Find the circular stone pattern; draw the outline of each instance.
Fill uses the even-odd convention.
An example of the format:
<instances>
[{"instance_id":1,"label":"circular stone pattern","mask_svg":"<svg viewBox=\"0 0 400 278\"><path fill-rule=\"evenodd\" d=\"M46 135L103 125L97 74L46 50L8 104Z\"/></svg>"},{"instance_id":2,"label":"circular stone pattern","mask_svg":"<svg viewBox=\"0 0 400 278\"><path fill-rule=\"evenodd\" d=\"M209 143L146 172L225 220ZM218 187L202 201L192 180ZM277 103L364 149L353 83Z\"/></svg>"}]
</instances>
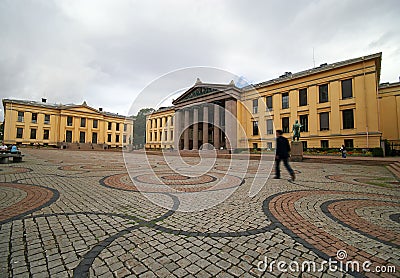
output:
<instances>
[{"instance_id":1,"label":"circular stone pattern","mask_svg":"<svg viewBox=\"0 0 400 278\"><path fill-rule=\"evenodd\" d=\"M356 210L359 210L365 207L373 207L377 213L381 207L385 208L392 207L394 212L400 210L400 203L388 201L360 200L352 199L350 200L337 200L326 203L327 209L331 215L331 217L339 223L363 234L383 242L388 245L395 245L400 246L400 234L393 231L393 230L383 226L374 224L372 219L366 219L357 214Z\"/></svg>"},{"instance_id":2,"label":"circular stone pattern","mask_svg":"<svg viewBox=\"0 0 400 278\"><path fill-rule=\"evenodd\" d=\"M0 203L7 204L0 207L0 224L7 222L11 220L19 217L33 212L41 208L50 204L55 201L58 197L58 193L56 190L39 186L33 185L14 183L0 183L0 188L3 189L2 191Z\"/></svg>"},{"instance_id":3,"label":"circular stone pattern","mask_svg":"<svg viewBox=\"0 0 400 278\"><path fill-rule=\"evenodd\" d=\"M137 175L133 177L134 182L133 183L128 174L117 174L106 177L100 180L100 184L107 187L121 190L151 193L159 193L194 192L220 190L237 187L243 183L243 180L235 176L227 175L216 173L202 175L198 177L191 177L173 173L157 173L152 175L146 174Z\"/></svg>"},{"instance_id":4,"label":"circular stone pattern","mask_svg":"<svg viewBox=\"0 0 400 278\"><path fill-rule=\"evenodd\" d=\"M0 175L4 175L20 173L24 173L32 171L32 169L23 167L9 167L5 168L1 168L0 171Z\"/></svg>"},{"instance_id":5,"label":"circular stone pattern","mask_svg":"<svg viewBox=\"0 0 400 278\"><path fill-rule=\"evenodd\" d=\"M225 166L219 165L221 166L215 166L214 169L220 171L222 171L226 172L231 171L240 173L255 174L259 173L260 170L262 174L265 170L261 165L260 167L257 165L250 165L246 168L242 168L238 166ZM301 173L298 170L294 169L295 173L297 174ZM274 173L274 169L271 173L272 174Z\"/></svg>"},{"instance_id":6,"label":"circular stone pattern","mask_svg":"<svg viewBox=\"0 0 400 278\"><path fill-rule=\"evenodd\" d=\"M325 258L329 257L334 258L339 249L347 250L350 260L365 261L365 257L375 265L386 265L386 262L377 256L372 255L365 252L357 245L359 238L355 238L355 234L359 234L389 247L399 248L400 238L399 233L388 228L394 223L379 226L373 223L373 219L367 218L366 214L360 216L357 212L365 208L374 209L374 212L378 212L383 207L387 212L389 207L395 213L400 206L400 198L394 196L368 193L337 191L311 190L305 191L295 191L276 194L266 199L263 206L265 214L274 222L279 223L282 229L293 238L298 238L298 241L318 253L323 253ZM318 202L320 212L313 214L302 214L295 208L303 206L318 207ZM321 214L333 220L331 226L320 226L317 224L320 220ZM381 221L392 221L389 217L386 219L381 219ZM339 231L340 226L343 226L343 231ZM319 203L323 199L327 201L323 203ZM352 233L347 233L348 229L352 230ZM338 232L332 233L333 229Z\"/></svg>"},{"instance_id":7,"label":"circular stone pattern","mask_svg":"<svg viewBox=\"0 0 400 278\"><path fill-rule=\"evenodd\" d=\"M143 183L159 185L177 186L188 185L196 185L208 183L215 181L217 178L214 177L207 174L196 177L191 177L178 174L168 174L156 173L156 175L151 175L145 174L134 177L134 180Z\"/></svg>"},{"instance_id":8,"label":"circular stone pattern","mask_svg":"<svg viewBox=\"0 0 400 278\"><path fill-rule=\"evenodd\" d=\"M247 168L238 166L239 165L231 166L220 165L214 167L215 170L227 172L228 171L232 171L242 173L255 174L260 170L258 166L250 165L249 164Z\"/></svg>"},{"instance_id":9,"label":"circular stone pattern","mask_svg":"<svg viewBox=\"0 0 400 278\"><path fill-rule=\"evenodd\" d=\"M119 164L101 165L103 164L95 164L91 165L69 165L61 166L58 168L59 170L68 171L99 171L110 170L110 171L114 170L118 170L125 169L125 165Z\"/></svg>"}]
</instances>

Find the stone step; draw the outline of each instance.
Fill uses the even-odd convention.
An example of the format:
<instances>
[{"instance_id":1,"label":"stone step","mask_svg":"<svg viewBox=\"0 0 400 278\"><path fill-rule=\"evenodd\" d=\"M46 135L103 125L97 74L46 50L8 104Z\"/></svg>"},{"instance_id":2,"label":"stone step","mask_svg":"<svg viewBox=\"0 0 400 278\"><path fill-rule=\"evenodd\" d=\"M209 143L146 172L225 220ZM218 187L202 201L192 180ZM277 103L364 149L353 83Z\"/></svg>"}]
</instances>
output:
<instances>
[{"instance_id":1,"label":"stone step","mask_svg":"<svg viewBox=\"0 0 400 278\"><path fill-rule=\"evenodd\" d=\"M394 162L396 163L393 163L387 166L387 169L390 171L400 180L400 163L398 162Z\"/></svg>"},{"instance_id":2,"label":"stone step","mask_svg":"<svg viewBox=\"0 0 400 278\"><path fill-rule=\"evenodd\" d=\"M103 144L99 144L81 143L72 143L67 145L67 149L72 150L103 150Z\"/></svg>"}]
</instances>

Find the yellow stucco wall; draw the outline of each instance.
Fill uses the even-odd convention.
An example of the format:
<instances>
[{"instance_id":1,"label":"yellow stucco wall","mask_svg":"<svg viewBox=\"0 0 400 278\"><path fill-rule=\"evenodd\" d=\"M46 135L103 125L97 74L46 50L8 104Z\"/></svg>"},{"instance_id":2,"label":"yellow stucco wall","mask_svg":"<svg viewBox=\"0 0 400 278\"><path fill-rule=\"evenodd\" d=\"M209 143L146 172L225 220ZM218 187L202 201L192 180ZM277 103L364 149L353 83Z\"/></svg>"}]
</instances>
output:
<instances>
[{"instance_id":1,"label":"yellow stucco wall","mask_svg":"<svg viewBox=\"0 0 400 278\"><path fill-rule=\"evenodd\" d=\"M273 120L274 130L282 128L282 118L289 117L289 132L283 135L289 139L292 135L292 126L296 120L300 120L300 116L308 115L308 130L301 133L300 141L305 142L307 148L320 148L328 141L328 148L338 148L350 140L355 148L369 148L380 147L380 139L398 140L400 136L400 83L379 90L378 98L378 87L380 72L380 63L381 55L379 53L373 55L328 65L315 70L304 71L299 75L258 84L255 88L244 90L237 102L237 117L238 121L237 138L237 148L244 148L266 148L275 147L275 133L267 135L267 119ZM162 148L161 139L153 136L161 131L160 127L154 124L155 119L173 116L173 109L166 111L157 112L149 116L148 121L152 121L152 125L147 124L147 148ZM344 128L343 123L343 110L353 110L353 128ZM342 81L351 79L352 98L342 99ZM319 102L319 85L328 85L328 102ZM320 123L320 115L326 111L329 116L329 130L321 130ZM307 105L299 106L299 89L307 89ZM282 96L285 92L289 94L289 108L282 109ZM272 96L273 108L269 111L266 106L266 96ZM258 121L259 135L253 136L253 121ZM253 113L253 103L254 99L258 99L258 111ZM164 145L173 144L173 138Z\"/></svg>"},{"instance_id":2,"label":"yellow stucco wall","mask_svg":"<svg viewBox=\"0 0 400 278\"><path fill-rule=\"evenodd\" d=\"M400 140L400 82L396 83L388 84L382 84L379 89L379 110L381 111L379 119L380 125L382 132L382 139L393 140Z\"/></svg>"},{"instance_id":3,"label":"yellow stucco wall","mask_svg":"<svg viewBox=\"0 0 400 278\"><path fill-rule=\"evenodd\" d=\"M239 120L244 128L249 139L247 148L252 148L255 142L259 148L267 148L267 142L274 144L274 134L267 136L266 121L269 117L273 119L275 129L282 129L282 118L288 117L290 133L285 133L286 138L291 136L292 126L295 120L300 120L300 115L308 115L308 131L301 133L301 141L307 142L307 148L321 148L321 140L328 140L331 148L341 147L345 139L353 139L353 146L357 148L376 147L380 145L380 135L378 115L377 88L378 73L376 59L366 61L335 68L330 68L325 71L293 79L288 79L283 82L258 87L254 90L246 91L242 96L242 103L238 102ZM354 117L354 129L343 129L342 110L352 109ZM341 93L341 80L352 79L353 98L342 99ZM321 131L319 116L323 112L329 112L329 130ZM328 84L328 102L319 103L319 85ZM307 89L307 105L299 106L299 89ZM282 93L289 93L289 108L282 109ZM273 110L267 111L265 101L266 96L272 96L273 102ZM252 136L252 121L258 121L259 129L259 136ZM245 113L245 106L249 112L253 112L252 103L254 99L258 99L258 113ZM241 138L243 148L243 139Z\"/></svg>"},{"instance_id":4,"label":"yellow stucco wall","mask_svg":"<svg viewBox=\"0 0 400 278\"><path fill-rule=\"evenodd\" d=\"M31 104L27 103L20 103L9 100L3 100L4 110L4 143L9 144L19 143L24 144L40 144L57 145L62 142L66 141L66 131L72 131L72 143L80 142L80 132L85 132L85 143L91 143L92 139L93 133L97 133L97 143L102 144L104 143L113 147L121 147L132 141L133 128L133 124L132 120L121 116L114 116L99 111L85 105L51 107L33 102ZM17 138L17 128L23 128L23 138ZM31 139L31 130L36 128L36 139ZM72 117L72 125L67 127L67 120L68 116ZM37 113L37 121L33 123L32 118L32 113ZM44 134L45 130L49 130L49 139L44 139ZM44 123L45 115L50 115L50 119L49 123ZM23 112L23 120L19 121L18 116L18 112ZM81 118L86 118L86 125L81 127ZM97 120L98 124L97 128L93 128L93 121ZM112 129L108 131L108 123L112 122ZM118 123L120 126L118 132L115 128ZM108 141L108 134L111 134L111 141ZM126 130L124 131L124 124L126 124ZM119 142L117 142L117 134L119 137Z\"/></svg>"},{"instance_id":5,"label":"yellow stucco wall","mask_svg":"<svg viewBox=\"0 0 400 278\"><path fill-rule=\"evenodd\" d=\"M173 117L175 113L173 109L165 109L163 110L157 111L147 116L146 125L146 148L151 149L168 149L173 148L174 144L174 134Z\"/></svg>"}]
</instances>

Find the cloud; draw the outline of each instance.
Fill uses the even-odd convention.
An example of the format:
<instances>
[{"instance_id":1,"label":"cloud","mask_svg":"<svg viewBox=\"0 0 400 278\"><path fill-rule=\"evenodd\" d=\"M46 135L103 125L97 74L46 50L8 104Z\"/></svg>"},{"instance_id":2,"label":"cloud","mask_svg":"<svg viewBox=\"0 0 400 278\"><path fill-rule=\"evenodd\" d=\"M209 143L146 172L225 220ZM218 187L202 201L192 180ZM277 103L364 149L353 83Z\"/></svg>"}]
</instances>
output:
<instances>
[{"instance_id":1,"label":"cloud","mask_svg":"<svg viewBox=\"0 0 400 278\"><path fill-rule=\"evenodd\" d=\"M334 62L382 51L383 55L381 80L397 81L400 38L396 28L400 25L400 8L397 1L374 1L370 0L340 1L234 1L146 1L118 0L114 1L96 0L81 1L77 0L37 0L21 1L5 0L0 2L0 97L39 99L44 96L51 102L80 103L85 99L90 106L101 107L113 112L126 113L132 105L126 100L135 98L150 82L171 71L192 66L208 66L226 70L253 82L265 81L276 77L287 71L297 72L312 67L314 63ZM188 82L194 83L196 76L190 76ZM220 82L229 83L221 77Z\"/></svg>"}]
</instances>

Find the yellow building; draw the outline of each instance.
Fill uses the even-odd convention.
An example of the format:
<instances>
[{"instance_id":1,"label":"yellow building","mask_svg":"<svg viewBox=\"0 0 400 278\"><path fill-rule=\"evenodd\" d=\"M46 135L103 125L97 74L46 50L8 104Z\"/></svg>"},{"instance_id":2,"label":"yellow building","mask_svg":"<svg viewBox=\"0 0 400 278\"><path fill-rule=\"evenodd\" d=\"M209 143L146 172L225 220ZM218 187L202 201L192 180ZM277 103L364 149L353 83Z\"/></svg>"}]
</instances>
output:
<instances>
[{"instance_id":1,"label":"yellow building","mask_svg":"<svg viewBox=\"0 0 400 278\"><path fill-rule=\"evenodd\" d=\"M245 126L247 135L250 143L249 147L267 148L273 145L275 135L272 129L282 129L287 137L291 136L293 122L298 120L302 126L301 140L305 148L339 148L343 143L346 147L363 148L380 147L381 131L379 130L378 107L377 100L381 61L381 53L330 64L323 64L316 68L292 74L288 72L278 78L255 85L253 89L245 90L238 108L238 119ZM256 124L259 129L258 136L253 128Z\"/></svg>"},{"instance_id":2,"label":"yellow building","mask_svg":"<svg viewBox=\"0 0 400 278\"><path fill-rule=\"evenodd\" d=\"M170 108L162 108L157 111L147 116L146 129L146 149L172 149L174 146L174 134L173 121L174 110Z\"/></svg>"},{"instance_id":3,"label":"yellow building","mask_svg":"<svg viewBox=\"0 0 400 278\"><path fill-rule=\"evenodd\" d=\"M82 105L67 104L67 105L47 103L43 98L42 102L8 99L3 99L4 113L4 144L43 145L48 145L69 148L96 148L121 147L132 143L133 120L124 116L112 113L106 112L101 108L97 109L90 107L84 101Z\"/></svg>"},{"instance_id":4,"label":"yellow building","mask_svg":"<svg viewBox=\"0 0 400 278\"><path fill-rule=\"evenodd\" d=\"M382 138L391 141L398 141L394 143L398 144L400 140L400 82L395 83L386 83L380 84L379 89L379 100L378 105L381 112L379 115L380 129L382 132Z\"/></svg>"},{"instance_id":5,"label":"yellow building","mask_svg":"<svg viewBox=\"0 0 400 278\"><path fill-rule=\"evenodd\" d=\"M168 143L163 145L162 131L153 122L160 117L174 117L175 124L167 131L175 134L173 145L175 149L197 150L205 143L213 144L216 149L273 149L275 145L275 129L282 129L286 137L292 137L292 127L296 120L302 125L300 140L305 148L338 148L342 145L351 148L370 148L379 147L382 139L399 139L400 126L399 83L381 86L379 92L379 84L382 53L370 55L331 64L322 64L318 67L296 73L287 72L278 78L243 88L237 88L233 82L226 84L212 84L202 83L199 79L192 87L173 102L173 107L148 116L146 148L161 148L172 143L172 137L168 138ZM397 122L397 127L393 129L393 122Z\"/></svg>"}]
</instances>

